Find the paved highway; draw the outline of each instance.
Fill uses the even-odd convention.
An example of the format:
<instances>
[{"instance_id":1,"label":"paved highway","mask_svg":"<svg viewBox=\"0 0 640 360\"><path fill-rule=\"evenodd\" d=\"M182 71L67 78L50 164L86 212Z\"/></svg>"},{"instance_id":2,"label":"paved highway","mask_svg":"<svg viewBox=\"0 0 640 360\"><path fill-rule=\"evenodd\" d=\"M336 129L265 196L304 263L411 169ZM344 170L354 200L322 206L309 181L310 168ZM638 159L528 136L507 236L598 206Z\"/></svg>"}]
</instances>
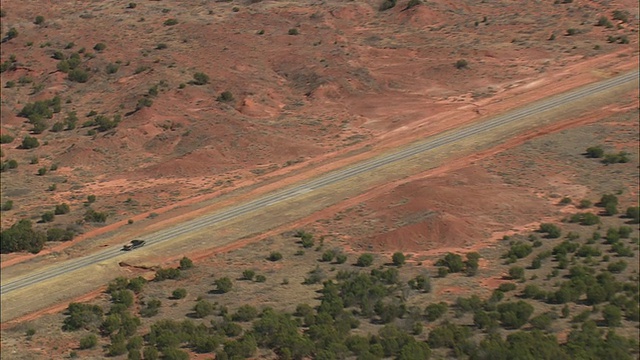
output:
<instances>
[{"instance_id":1,"label":"paved highway","mask_svg":"<svg viewBox=\"0 0 640 360\"><path fill-rule=\"evenodd\" d=\"M141 238L147 241L147 247L168 241L176 237L201 230L218 222L229 220L248 213L262 211L266 208L277 203L290 200L302 195L324 187L379 168L467 138L489 132L495 128L519 121L531 116L562 107L586 97L595 96L603 92L627 85L638 80L639 72L637 70L546 99L473 125L449 131L443 134L433 136L412 144L400 150L379 156L345 168L331 172L314 180L303 182L245 203L224 208L217 212L153 233ZM56 265L52 268L35 272L12 280L0 286L0 294L4 295L9 293L103 261L115 258L123 254L120 248L113 247L83 257L70 260Z\"/></svg>"}]
</instances>

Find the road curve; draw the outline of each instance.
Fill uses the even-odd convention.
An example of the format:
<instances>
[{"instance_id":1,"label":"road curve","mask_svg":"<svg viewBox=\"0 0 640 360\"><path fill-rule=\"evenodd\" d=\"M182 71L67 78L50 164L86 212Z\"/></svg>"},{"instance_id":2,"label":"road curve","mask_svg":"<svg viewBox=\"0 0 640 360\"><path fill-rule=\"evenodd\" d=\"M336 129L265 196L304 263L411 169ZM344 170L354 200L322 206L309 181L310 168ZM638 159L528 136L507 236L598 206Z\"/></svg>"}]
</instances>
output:
<instances>
[{"instance_id":1,"label":"road curve","mask_svg":"<svg viewBox=\"0 0 640 360\"><path fill-rule=\"evenodd\" d=\"M637 70L551 97L482 122L429 137L394 152L381 155L363 162L334 171L310 181L306 181L241 204L224 208L217 212L153 233L140 238L147 241L147 247L168 241L175 237L198 231L218 222L229 220L302 195L324 187L379 168L461 140L473 136L488 132L495 128L519 121L534 115L553 110L590 96L596 96L600 93L627 85L638 80L640 71ZM81 258L74 259L58 264L52 269L38 271L13 279L9 282L1 281L0 294L3 295L109 259L115 258L124 253L118 248L109 248Z\"/></svg>"}]
</instances>

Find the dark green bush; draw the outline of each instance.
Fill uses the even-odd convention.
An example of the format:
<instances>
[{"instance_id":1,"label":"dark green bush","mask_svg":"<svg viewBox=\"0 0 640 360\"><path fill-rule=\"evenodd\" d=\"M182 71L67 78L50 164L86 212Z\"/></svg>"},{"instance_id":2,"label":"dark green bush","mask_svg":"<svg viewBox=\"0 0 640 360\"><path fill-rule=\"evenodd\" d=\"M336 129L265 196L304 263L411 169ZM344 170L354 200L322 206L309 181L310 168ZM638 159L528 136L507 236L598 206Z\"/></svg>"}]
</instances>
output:
<instances>
[{"instance_id":1,"label":"dark green bush","mask_svg":"<svg viewBox=\"0 0 640 360\"><path fill-rule=\"evenodd\" d=\"M224 102L231 102L235 99L234 98L232 93L228 91L224 91L218 96L217 101Z\"/></svg>"},{"instance_id":2,"label":"dark green bush","mask_svg":"<svg viewBox=\"0 0 640 360\"><path fill-rule=\"evenodd\" d=\"M177 288L179 289L175 289L172 293L172 298L175 299L182 299L186 297L187 293L186 289L182 288Z\"/></svg>"},{"instance_id":3,"label":"dark green bush","mask_svg":"<svg viewBox=\"0 0 640 360\"><path fill-rule=\"evenodd\" d=\"M157 270L154 279L154 281L160 281L170 279L177 279L181 276L181 272L179 269L175 268L162 268Z\"/></svg>"},{"instance_id":4,"label":"dark green bush","mask_svg":"<svg viewBox=\"0 0 640 360\"><path fill-rule=\"evenodd\" d=\"M395 266L400 266L405 264L406 259L405 255L401 252L397 252L392 255L392 261Z\"/></svg>"},{"instance_id":5,"label":"dark green bush","mask_svg":"<svg viewBox=\"0 0 640 360\"><path fill-rule=\"evenodd\" d=\"M82 83L88 82L89 74L87 71L80 69L74 69L68 72L68 80L75 82Z\"/></svg>"},{"instance_id":6,"label":"dark green bush","mask_svg":"<svg viewBox=\"0 0 640 360\"><path fill-rule=\"evenodd\" d=\"M396 0L384 0L381 4L379 8L379 11L384 11L392 8L395 7L396 3Z\"/></svg>"},{"instance_id":7,"label":"dark green bush","mask_svg":"<svg viewBox=\"0 0 640 360\"><path fill-rule=\"evenodd\" d=\"M455 64L456 69L463 69L468 67L468 63L467 60L461 59L459 60L457 60Z\"/></svg>"},{"instance_id":8,"label":"dark green bush","mask_svg":"<svg viewBox=\"0 0 640 360\"><path fill-rule=\"evenodd\" d=\"M231 291L233 284L231 280L227 277L222 277L224 278L217 279L214 283L216 286L218 292L225 293Z\"/></svg>"},{"instance_id":9,"label":"dark green bush","mask_svg":"<svg viewBox=\"0 0 640 360\"><path fill-rule=\"evenodd\" d=\"M425 317L429 322L433 322L437 320L443 316L447 312L448 308L448 304L444 302L440 302L438 303L433 303L428 305L425 309Z\"/></svg>"},{"instance_id":10,"label":"dark green bush","mask_svg":"<svg viewBox=\"0 0 640 360\"><path fill-rule=\"evenodd\" d=\"M192 83L196 85L204 85L208 83L209 83L209 77L207 74L200 72L196 72L193 76L194 79Z\"/></svg>"},{"instance_id":11,"label":"dark green bush","mask_svg":"<svg viewBox=\"0 0 640 360\"><path fill-rule=\"evenodd\" d=\"M557 225L549 223L544 223L542 224L541 224L538 231L542 233L545 233L547 238L559 238L561 234L561 230Z\"/></svg>"},{"instance_id":12,"label":"dark green bush","mask_svg":"<svg viewBox=\"0 0 640 360\"><path fill-rule=\"evenodd\" d=\"M361 254L357 260L356 265L362 267L366 267L370 266L373 262L374 259L372 254Z\"/></svg>"},{"instance_id":13,"label":"dark green bush","mask_svg":"<svg viewBox=\"0 0 640 360\"><path fill-rule=\"evenodd\" d=\"M586 156L590 158L602 158L604 155L604 149L600 146L594 146L586 149Z\"/></svg>"},{"instance_id":14,"label":"dark green bush","mask_svg":"<svg viewBox=\"0 0 640 360\"><path fill-rule=\"evenodd\" d=\"M79 347L81 350L94 348L98 343L98 340L96 335L94 334L90 334L80 339L80 342Z\"/></svg>"},{"instance_id":15,"label":"dark green bush","mask_svg":"<svg viewBox=\"0 0 640 360\"><path fill-rule=\"evenodd\" d=\"M461 272L464 268L465 265L463 261L461 256L456 254L451 253L447 253L442 259L438 260L435 264L437 266L441 266L447 268L448 272L453 273Z\"/></svg>"},{"instance_id":16,"label":"dark green bush","mask_svg":"<svg viewBox=\"0 0 640 360\"><path fill-rule=\"evenodd\" d=\"M500 315L500 321L504 327L509 328L515 329L519 328L524 325L528 321L534 310L533 306L528 303L524 301L518 301L516 302L509 302L500 304L497 306L497 310Z\"/></svg>"},{"instance_id":17,"label":"dark green bush","mask_svg":"<svg viewBox=\"0 0 640 360\"><path fill-rule=\"evenodd\" d=\"M185 256L180 261L179 269L181 270L185 270L193 268L194 265L192 260Z\"/></svg>"},{"instance_id":18,"label":"dark green bush","mask_svg":"<svg viewBox=\"0 0 640 360\"><path fill-rule=\"evenodd\" d=\"M10 135L6 134L2 134L1 136L0 134L0 144L6 144L10 143L14 141L14 137Z\"/></svg>"}]
</instances>

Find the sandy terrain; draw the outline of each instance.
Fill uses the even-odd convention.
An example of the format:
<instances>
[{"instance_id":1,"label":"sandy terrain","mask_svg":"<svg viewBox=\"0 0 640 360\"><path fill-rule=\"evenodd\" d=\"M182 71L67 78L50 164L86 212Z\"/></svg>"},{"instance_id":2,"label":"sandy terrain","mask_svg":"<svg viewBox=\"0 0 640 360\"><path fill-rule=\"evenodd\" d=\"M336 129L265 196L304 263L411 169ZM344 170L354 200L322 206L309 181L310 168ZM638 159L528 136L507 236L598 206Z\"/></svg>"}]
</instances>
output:
<instances>
[{"instance_id":1,"label":"sandy terrain","mask_svg":"<svg viewBox=\"0 0 640 360\"><path fill-rule=\"evenodd\" d=\"M124 3L66 5L63 1L51 5L43 25L32 24L39 1L6 1L2 28L16 27L20 35L2 46L2 61L15 53L20 67L2 74L3 83L29 76L34 83L3 90L2 133L22 138L31 127L16 115L24 103L57 95L65 99L62 109L50 122L61 121L67 111L77 111L81 124L90 110L109 116L120 113L125 119L114 131L87 136L87 128L37 135L48 145L29 151L15 149L19 140L1 146L7 158L17 159L22 166L3 175L2 196L15 202L14 210L2 214L3 227L19 218L36 216L57 202L69 202L74 210L70 223L80 217L81 203L90 193L99 196L95 206L111 213L109 223L128 219L203 193L250 184L313 162L360 149L392 147L410 138L438 132L533 99L525 94L537 89L533 98L546 95L637 66L637 19L621 24L619 30L593 26L599 15L620 8L633 12L638 5L626 0L604 8L595 3L554 5L530 3L518 5L519 16L514 16L502 5L435 1L403 12L401 6L379 14L376 3L332 3L310 6L297 4L261 2L232 11L233 4L145 3L128 10ZM68 54L83 47L94 54L82 64L94 72L86 84L71 83L56 69L57 61L50 58L55 49ZM150 87L158 84L159 94L153 98L153 105L128 115ZM190 85L180 89L197 71L210 75L210 84L202 86ZM59 169L46 176L33 176L38 167L56 163ZM607 44L607 35L627 35L631 44ZM232 91L236 101L226 104L214 100L224 90ZM459 70L452 65L460 58L468 59L470 68ZM119 71L105 75L104 66L120 61ZM563 30L578 25L583 33L564 37ZM108 46L101 52L91 50L100 41ZM170 17L179 20L176 26L162 25ZM39 165L27 165L32 156L40 157ZM32 96L30 88L41 84L45 87ZM286 35L290 28L297 28L300 35ZM55 192L45 191L53 182L58 186ZM558 34L554 41L548 41L550 32ZM119 33L109 31L118 23ZM70 49L64 49L71 40L75 45Z\"/></svg>"}]
</instances>

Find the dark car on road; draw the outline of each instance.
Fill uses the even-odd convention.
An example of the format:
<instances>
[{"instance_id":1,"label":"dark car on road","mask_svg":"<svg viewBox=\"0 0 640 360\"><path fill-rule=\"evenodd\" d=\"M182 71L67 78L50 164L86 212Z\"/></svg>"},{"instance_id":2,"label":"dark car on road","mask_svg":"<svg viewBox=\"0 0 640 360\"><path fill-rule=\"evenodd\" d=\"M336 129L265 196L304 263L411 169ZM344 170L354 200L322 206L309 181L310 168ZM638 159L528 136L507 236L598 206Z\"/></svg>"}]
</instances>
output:
<instances>
[{"instance_id":1,"label":"dark car on road","mask_svg":"<svg viewBox=\"0 0 640 360\"><path fill-rule=\"evenodd\" d=\"M133 240L129 243L125 245L124 245L122 250L127 251L129 251L143 246L146 242L147 241L135 239L137 240Z\"/></svg>"}]
</instances>

